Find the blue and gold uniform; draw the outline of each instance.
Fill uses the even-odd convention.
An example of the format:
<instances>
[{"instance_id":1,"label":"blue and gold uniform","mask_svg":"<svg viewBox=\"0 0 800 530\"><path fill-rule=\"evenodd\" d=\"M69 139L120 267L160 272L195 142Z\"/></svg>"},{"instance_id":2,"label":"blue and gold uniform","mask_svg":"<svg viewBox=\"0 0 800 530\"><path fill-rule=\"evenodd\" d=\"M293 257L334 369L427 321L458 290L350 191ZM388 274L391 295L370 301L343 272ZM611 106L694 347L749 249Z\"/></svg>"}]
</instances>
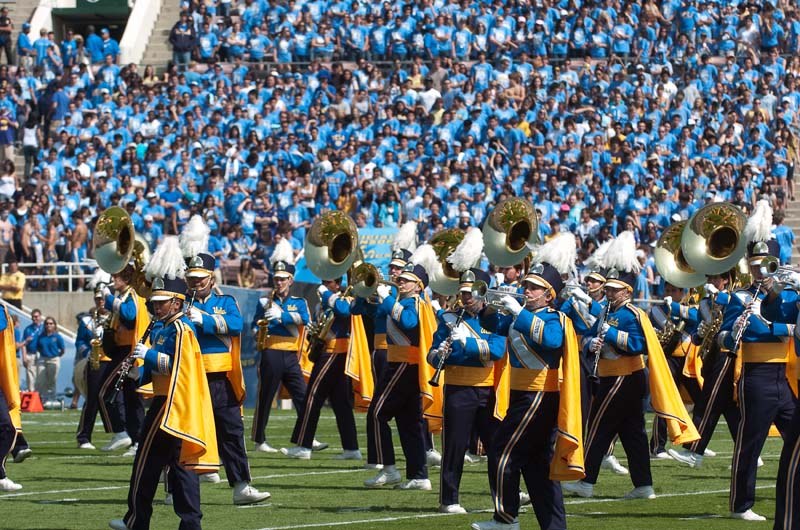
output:
<instances>
[{"instance_id":1,"label":"blue and gold uniform","mask_svg":"<svg viewBox=\"0 0 800 530\"><path fill-rule=\"evenodd\" d=\"M92 369L90 361L86 371L86 385L87 391L76 436L78 445L91 444L91 440L95 421L100 407L100 391L104 382L108 379L113 366L109 358L101 352L99 369ZM90 356L92 348L91 342L96 336L101 337L104 332L103 323L107 315L96 316L95 312L102 310L95 307L91 312L81 317L78 334L76 338L76 350L84 350L86 356ZM106 432L113 432L113 427L107 415L100 415Z\"/></svg>"},{"instance_id":2,"label":"blue and gold uniform","mask_svg":"<svg viewBox=\"0 0 800 530\"><path fill-rule=\"evenodd\" d=\"M560 309L572 322L579 344L582 342L583 336L587 333L601 313L607 302L604 298L597 300L593 299L588 304L573 295L565 300ZM591 399L591 387L589 378L592 372L592 359L584 355L580 355L581 369L581 412L584 419L588 417L589 407Z\"/></svg>"},{"instance_id":3,"label":"blue and gold uniform","mask_svg":"<svg viewBox=\"0 0 800 530\"><path fill-rule=\"evenodd\" d=\"M155 326L150 338L152 348L142 347L143 362L141 384L152 382L154 394L153 400L144 422L142 441L135 458L128 497L128 510L123 521L112 521L112 528L122 527L117 523L122 522L128 529L147 529L150 525L153 500L162 471L166 467L170 467L170 485L175 513L181 518L180 528L201 529L200 490L197 474L218 470L219 461L211 396L203 366L202 356L193 325L181 311L165 316L162 326ZM155 278L152 301L185 300L185 283L181 280L171 280Z\"/></svg>"},{"instance_id":4,"label":"blue and gold uniform","mask_svg":"<svg viewBox=\"0 0 800 530\"><path fill-rule=\"evenodd\" d=\"M792 419L796 409L796 400L787 377L787 366L793 347L794 324L788 323L794 315L784 310L792 305L790 291L783 293L779 299L771 304L763 304L764 293L756 291L755 285L744 289L735 290L725 310L718 340L723 350L730 351L734 348L735 329L740 323L740 317L750 304L752 310L738 350L731 353L737 356L737 365L741 367L738 381L737 394L741 417L734 447L731 484L730 507L733 517L750 511L755 503L755 489L758 456L768 435L770 425L774 423L786 442L792 430ZM777 257L779 252L777 244L772 240L767 243L759 242L751 246L749 254L751 269L757 268L762 258L769 254ZM779 497L787 491L779 485ZM783 502L779 498L776 504Z\"/></svg>"},{"instance_id":5,"label":"blue and gold uniform","mask_svg":"<svg viewBox=\"0 0 800 530\"><path fill-rule=\"evenodd\" d=\"M696 405L701 399L700 387L696 378L691 378L685 375L686 364L695 358L696 348L692 341L692 333L696 330L698 322L698 306L671 301L668 306L664 304L651 306L650 319L654 329L663 332L669 320L674 327L674 336L663 339L668 342L662 343L662 348L666 357L668 367L676 386L683 386ZM653 422L653 426L649 446L651 455L659 455L666 452L667 430L666 423L662 418L655 416Z\"/></svg>"},{"instance_id":6,"label":"blue and gold uniform","mask_svg":"<svg viewBox=\"0 0 800 530\"><path fill-rule=\"evenodd\" d=\"M109 294L104 298L104 308L110 312L110 322L105 332L103 344L104 353L110 360L107 376L100 390L100 412L103 417L104 425L110 425L115 435L126 431L133 445L138 443L144 415L144 406L141 394L136 391L137 383L126 377L122 389L112 404L107 397L112 391L117 378L117 368L124 358L129 355L149 324L150 318L143 298L131 287L127 286L116 296ZM132 271L130 264L119 276L125 275Z\"/></svg>"},{"instance_id":7,"label":"blue and gold uniform","mask_svg":"<svg viewBox=\"0 0 800 530\"><path fill-rule=\"evenodd\" d=\"M510 297L503 300L509 315L498 315L493 319L485 319L485 323L498 334L507 337L507 365L500 388L507 389L508 401L507 409L490 446L488 468L490 486L494 503L494 521L507 524L516 524L519 511L520 477L525 479L539 526L546 529L566 528L566 518L560 481L579 479L584 477L580 405L580 365L577 341L571 321L562 313L549 306L563 287L559 272L548 264L537 265L523 280L524 292L541 293L535 297L526 298L524 307Z\"/></svg>"},{"instance_id":8,"label":"blue and gold uniform","mask_svg":"<svg viewBox=\"0 0 800 530\"><path fill-rule=\"evenodd\" d=\"M22 487L7 478L5 464L7 456L12 450L18 435L21 435L21 404L19 388L18 372L15 355L16 351L14 332L14 327L9 316L8 309L4 307L0 312L0 375L0 491L14 491Z\"/></svg>"},{"instance_id":9,"label":"blue and gold uniform","mask_svg":"<svg viewBox=\"0 0 800 530\"><path fill-rule=\"evenodd\" d=\"M479 310L483 304L472 302L469 294L467 303L473 304L467 309L463 309L462 329L463 339L450 342L449 353L440 351L443 342L448 341L460 312L448 311L437 316L437 329L433 336L431 352L439 352L429 356L428 363L435 367L439 362L439 356L446 355L444 362L443 417L442 442L443 448L439 500L441 507L459 505L459 487L464 465L464 455L470 443L470 435L474 430L482 440L491 441L498 423L493 415L495 407L495 361L502 359L505 353L505 337L491 332L481 326ZM471 269L461 276L460 292L470 293L474 280L490 281L489 275L480 269ZM462 302L467 295L462 294Z\"/></svg>"},{"instance_id":10,"label":"blue and gold uniform","mask_svg":"<svg viewBox=\"0 0 800 530\"><path fill-rule=\"evenodd\" d=\"M266 318L267 308L277 308L280 312L279 318L269 321L266 348L260 352L258 398L254 418L251 437L258 447L266 443L266 428L269 420L271 405L281 385L285 387L290 395L296 411L301 410L306 394L306 383L299 362L299 357L303 343L304 327L309 323L309 310L307 302L302 297L288 296L284 298L274 295L270 298L261 298L251 325L252 330L257 327L259 320ZM281 263L280 271L275 270L275 275L285 275L293 278L294 266ZM269 450L269 446L263 445Z\"/></svg>"},{"instance_id":11,"label":"blue and gold uniform","mask_svg":"<svg viewBox=\"0 0 800 530\"><path fill-rule=\"evenodd\" d=\"M338 293L325 289L321 294L321 309L332 311L334 318L330 329L325 339L324 349L311 370L304 402L298 413L291 440L296 446L311 450L321 411L325 401L329 398L335 415L343 450L354 456L359 449L353 407L353 397L349 379L345 371L350 347L351 327L351 301Z\"/></svg>"},{"instance_id":12,"label":"blue and gold uniform","mask_svg":"<svg viewBox=\"0 0 800 530\"><path fill-rule=\"evenodd\" d=\"M782 433L784 444L780 458L776 486L776 492L775 529L800 530L800 490L797 486L800 479L800 406L796 406L788 431ZM771 320L795 323L794 338L794 359L788 358L795 363L794 378L800 377L800 372L797 372L798 354L800 343L797 324L800 319L800 294L795 290L784 289L780 296L770 296L776 299L762 305L762 315ZM790 351L789 356L793 355Z\"/></svg>"}]
</instances>

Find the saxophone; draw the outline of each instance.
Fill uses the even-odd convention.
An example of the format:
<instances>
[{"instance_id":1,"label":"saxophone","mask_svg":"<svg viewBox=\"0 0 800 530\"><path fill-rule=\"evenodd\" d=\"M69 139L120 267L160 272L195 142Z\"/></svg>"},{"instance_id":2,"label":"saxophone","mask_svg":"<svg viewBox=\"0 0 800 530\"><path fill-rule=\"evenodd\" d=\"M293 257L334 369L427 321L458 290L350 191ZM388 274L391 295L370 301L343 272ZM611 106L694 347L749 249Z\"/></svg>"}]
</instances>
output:
<instances>
[{"instance_id":1,"label":"saxophone","mask_svg":"<svg viewBox=\"0 0 800 530\"><path fill-rule=\"evenodd\" d=\"M308 359L315 363L319 358L324 350L328 334L332 326L335 316L332 308L325 308L317 319L309 323L308 328L309 350ZM339 297L346 298L352 290L352 285L351 283Z\"/></svg>"},{"instance_id":2,"label":"saxophone","mask_svg":"<svg viewBox=\"0 0 800 530\"><path fill-rule=\"evenodd\" d=\"M266 313L271 309L275 299L275 291L273 287L268 304L264 310L264 316L256 322L257 327L256 344L257 351L266 350L269 337L269 321L266 317Z\"/></svg>"},{"instance_id":3,"label":"saxophone","mask_svg":"<svg viewBox=\"0 0 800 530\"><path fill-rule=\"evenodd\" d=\"M671 355L680 342L682 338L683 331L685 326L685 321L681 320L677 325L673 322L670 313L665 321L663 329L660 331L656 331L656 335L661 345L665 355Z\"/></svg>"},{"instance_id":4,"label":"saxophone","mask_svg":"<svg viewBox=\"0 0 800 530\"><path fill-rule=\"evenodd\" d=\"M721 327L723 319L723 314L721 309L714 301L713 295L710 299L711 308L710 312L711 318L708 329L705 335L703 336L702 341L698 349L698 356L701 360L705 361L706 356L711 352L715 342L716 337Z\"/></svg>"},{"instance_id":5,"label":"saxophone","mask_svg":"<svg viewBox=\"0 0 800 530\"><path fill-rule=\"evenodd\" d=\"M91 351L89 359L90 367L93 371L99 369L100 365L100 359L103 353L102 346L103 325L101 321L100 312L99 308L95 308L92 315L94 326L92 332L92 338L90 342L91 347Z\"/></svg>"}]
</instances>

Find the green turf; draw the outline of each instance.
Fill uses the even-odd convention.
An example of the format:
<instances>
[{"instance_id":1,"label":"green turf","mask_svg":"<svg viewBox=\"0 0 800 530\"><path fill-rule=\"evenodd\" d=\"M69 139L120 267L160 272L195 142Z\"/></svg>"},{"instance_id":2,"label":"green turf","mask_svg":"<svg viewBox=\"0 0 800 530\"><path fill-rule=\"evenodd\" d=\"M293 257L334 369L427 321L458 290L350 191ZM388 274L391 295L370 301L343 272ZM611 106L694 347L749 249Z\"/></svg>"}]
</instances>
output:
<instances>
[{"instance_id":1,"label":"green turf","mask_svg":"<svg viewBox=\"0 0 800 530\"><path fill-rule=\"evenodd\" d=\"M360 464L333 460L340 446L331 411L325 408L317 438L331 443L331 448L313 455L312 461L291 460L281 455L250 454L254 486L272 492L272 499L255 507L233 507L231 491L226 484L201 484L205 529L319 528L332 527L333 522L349 529L467 529L470 523L491 517L485 464L466 466L462 482L461 503L469 510L485 512L462 515L437 515L438 470L432 470L433 492L364 489L361 483L375 472L360 469ZM7 463L8 475L25 487L16 494L0 494L0 529L83 529L106 528L107 520L124 515L132 459L116 454L80 451L75 446L74 433L79 414L74 411L23 415L24 430L35 454L22 464ZM733 445L723 425L710 445L720 456L706 459L701 469L694 470L670 461L652 462L655 490L661 497L651 501L622 501L620 497L632 487L629 478L601 472L594 499L566 498L570 529L728 529L741 527L754 530L771 528L774 505L774 486L781 439L768 439L762 454L767 465L759 470L756 511L768 517L767 523L745 523L722 518L728 513L729 465ZM268 434L271 445L287 445L294 418L293 411L274 411ZM176 528L178 520L170 507L159 505L164 495L159 492L151 527L155 529ZM538 527L530 507L520 517L522 529ZM357 415L361 445L365 449L364 415ZM94 442L100 447L109 438L98 425ZM623 451L618 446L617 454L625 464ZM248 411L247 428L253 412Z\"/></svg>"}]
</instances>

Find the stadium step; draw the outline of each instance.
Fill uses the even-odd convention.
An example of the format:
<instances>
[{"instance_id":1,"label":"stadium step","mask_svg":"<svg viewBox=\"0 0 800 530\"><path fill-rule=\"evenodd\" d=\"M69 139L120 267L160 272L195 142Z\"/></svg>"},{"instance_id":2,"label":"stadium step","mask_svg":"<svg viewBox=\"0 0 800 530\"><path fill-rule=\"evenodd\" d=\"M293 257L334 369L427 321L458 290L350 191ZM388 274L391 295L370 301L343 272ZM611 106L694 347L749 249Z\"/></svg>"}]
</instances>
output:
<instances>
[{"instance_id":1,"label":"stadium step","mask_svg":"<svg viewBox=\"0 0 800 530\"><path fill-rule=\"evenodd\" d=\"M176 2L163 2L162 7L146 48L142 61L143 64L152 64L159 74L165 70L167 62L172 59L172 49L168 42L168 38L171 28L180 19L180 5Z\"/></svg>"}]
</instances>

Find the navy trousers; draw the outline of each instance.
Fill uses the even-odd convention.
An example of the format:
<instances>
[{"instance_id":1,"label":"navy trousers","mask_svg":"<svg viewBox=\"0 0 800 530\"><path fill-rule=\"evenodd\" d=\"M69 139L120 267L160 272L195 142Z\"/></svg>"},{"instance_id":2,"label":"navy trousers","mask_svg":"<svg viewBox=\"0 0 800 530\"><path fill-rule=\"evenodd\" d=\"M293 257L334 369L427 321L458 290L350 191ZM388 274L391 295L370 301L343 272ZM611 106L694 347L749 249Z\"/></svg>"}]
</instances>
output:
<instances>
[{"instance_id":1,"label":"navy trousers","mask_svg":"<svg viewBox=\"0 0 800 530\"><path fill-rule=\"evenodd\" d=\"M735 359L721 352L706 365L704 363L704 383L700 403L695 405L693 413L693 421L701 437L700 439L684 446L688 450L700 455L704 454L713 434L721 415L725 416L727 426L733 440L735 440L740 418L739 409L734 399L734 377Z\"/></svg>"},{"instance_id":2,"label":"navy trousers","mask_svg":"<svg viewBox=\"0 0 800 530\"><path fill-rule=\"evenodd\" d=\"M1 388L0 390L0 479L6 478L5 465L6 460L11 451L14 446L17 435L17 431L12 422L6 398Z\"/></svg>"},{"instance_id":3,"label":"navy trousers","mask_svg":"<svg viewBox=\"0 0 800 530\"><path fill-rule=\"evenodd\" d=\"M442 505L458 504L459 487L464 465L464 456L470 444L472 433L476 432L482 440L491 441L498 423L493 416L495 399L493 386L476 387L453 385L444 385L442 444L443 448L439 500Z\"/></svg>"},{"instance_id":4,"label":"navy trousers","mask_svg":"<svg viewBox=\"0 0 800 530\"><path fill-rule=\"evenodd\" d=\"M692 399L693 403L698 404L702 399L702 392L696 379L689 378L683 375L683 369L685 362L685 357L667 356L667 363L674 382L677 387L684 386ZM650 454L656 454L665 451L665 446L668 439L668 435L666 422L663 418L656 416L654 419L650 442Z\"/></svg>"},{"instance_id":5,"label":"navy trousers","mask_svg":"<svg viewBox=\"0 0 800 530\"><path fill-rule=\"evenodd\" d=\"M375 405L376 401L374 398L370 403L366 416L367 450L367 464L377 464L381 462L379 458L380 448L377 442L378 437L377 432L380 431L382 437L386 438L391 440L391 431L388 422L378 420L375 414ZM387 351L384 349L373 351L372 361L373 371L373 380L375 383L374 394L376 395L381 389L387 368Z\"/></svg>"},{"instance_id":6,"label":"navy trousers","mask_svg":"<svg viewBox=\"0 0 800 530\"><path fill-rule=\"evenodd\" d=\"M138 382L130 378L126 378L120 391L113 403L106 402L107 411L115 433L126 431L133 443L138 443L145 413L142 395L137 392ZM110 375L104 383L102 389L103 399L109 398L114 392L113 388L117 378L116 370L130 349L130 346L125 346L109 355L112 359L109 370Z\"/></svg>"},{"instance_id":7,"label":"navy trousers","mask_svg":"<svg viewBox=\"0 0 800 530\"><path fill-rule=\"evenodd\" d=\"M128 497L128 511L123 519L130 530L149 530L153 501L163 469L170 467L170 490L173 496L173 509L180 519L179 530L197 530L201 528L200 492L198 476L193 472L185 469L178 464L182 441L160 429L159 425L164 412L166 400L165 396L156 396L145 418L142 441L135 456Z\"/></svg>"},{"instance_id":8,"label":"navy trousers","mask_svg":"<svg viewBox=\"0 0 800 530\"><path fill-rule=\"evenodd\" d=\"M87 443L91 443L94 425L98 412L98 408L100 404L100 392L104 382L109 378L111 367L111 363L107 362L101 362L99 367L96 371L87 366L86 374L87 386L87 393L82 410L77 432L77 440L79 444ZM106 415L101 415L105 426L106 432L120 432L124 429L124 425L119 425L119 431L114 431Z\"/></svg>"},{"instance_id":9,"label":"navy trousers","mask_svg":"<svg viewBox=\"0 0 800 530\"><path fill-rule=\"evenodd\" d=\"M614 437L618 435L626 453L632 482L635 487L652 486L648 444L642 401L647 391L647 383L644 370L639 370L629 375L621 376L601 377L597 390L592 402L585 437L585 462L586 476L584 481L592 484L596 483L601 464Z\"/></svg>"},{"instance_id":10,"label":"navy trousers","mask_svg":"<svg viewBox=\"0 0 800 530\"><path fill-rule=\"evenodd\" d=\"M255 410L251 436L252 440L258 444L266 441L265 432L269 419L272 403L282 383L288 391L296 410L300 411L306 395L306 383L300 368L296 352L268 349L261 352L259 371L258 398Z\"/></svg>"},{"instance_id":11,"label":"navy trousers","mask_svg":"<svg viewBox=\"0 0 800 530\"><path fill-rule=\"evenodd\" d=\"M343 450L358 450L357 434L353 409L353 398L352 389L349 378L345 373L346 354L342 353L338 354L323 353L312 369L304 402L299 412L292 436L291 441L297 445L311 449L315 435L321 411L326 400L330 398L342 444Z\"/></svg>"},{"instance_id":12,"label":"navy trousers","mask_svg":"<svg viewBox=\"0 0 800 530\"><path fill-rule=\"evenodd\" d=\"M219 455L224 465L229 485L233 486L238 482L250 482L251 478L247 455L244 440L244 426L241 414L241 408L225 371L216 373L208 373L207 376L213 409Z\"/></svg>"},{"instance_id":13,"label":"navy trousers","mask_svg":"<svg viewBox=\"0 0 800 530\"><path fill-rule=\"evenodd\" d=\"M774 530L800 530L800 405L795 410L790 430L784 437L784 445L781 453L776 486L776 505Z\"/></svg>"},{"instance_id":14,"label":"navy trousers","mask_svg":"<svg viewBox=\"0 0 800 530\"><path fill-rule=\"evenodd\" d=\"M567 529L566 516L560 482L549 480L550 462L553 455L553 436L559 408L559 394L555 392L532 392L511 390L508 410L504 419L497 428L490 446L488 462L489 481L494 503L494 520L505 523L511 523L516 520L519 510L520 475L524 478L540 528L550 530Z\"/></svg>"},{"instance_id":15,"label":"navy trousers","mask_svg":"<svg viewBox=\"0 0 800 530\"><path fill-rule=\"evenodd\" d=\"M741 416L734 447L731 481L730 511L740 513L754 507L757 469L757 460L765 442L771 425L774 422L785 441L791 430L791 422L795 413L796 403L787 379L785 363L744 363L738 387L738 397Z\"/></svg>"},{"instance_id":16,"label":"navy trousers","mask_svg":"<svg viewBox=\"0 0 800 530\"><path fill-rule=\"evenodd\" d=\"M418 366L406 363L389 362L380 391L373 396L377 421L388 422L395 419L402 448L406 461L406 479L428 479L422 416L422 406L418 378ZM388 437L378 429L376 441L378 452L378 463L385 465L395 465L395 455L390 433Z\"/></svg>"}]
</instances>

